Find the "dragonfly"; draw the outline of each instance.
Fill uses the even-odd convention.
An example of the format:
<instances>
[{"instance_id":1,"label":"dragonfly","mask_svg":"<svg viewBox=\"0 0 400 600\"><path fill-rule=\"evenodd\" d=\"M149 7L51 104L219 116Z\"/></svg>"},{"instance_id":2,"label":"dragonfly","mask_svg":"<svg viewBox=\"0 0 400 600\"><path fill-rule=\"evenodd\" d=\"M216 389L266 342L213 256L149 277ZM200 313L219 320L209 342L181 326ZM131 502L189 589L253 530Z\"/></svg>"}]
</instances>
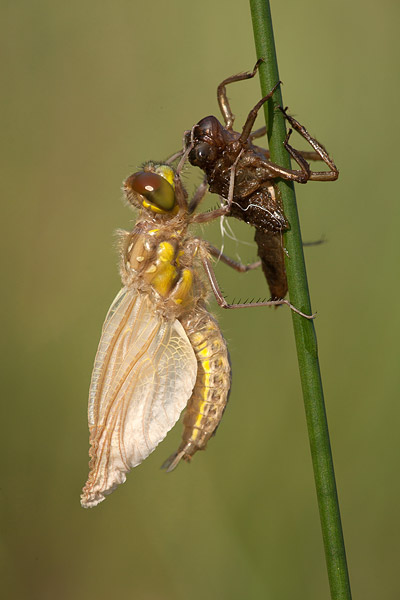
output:
<instances>
[{"instance_id":1,"label":"dragonfly","mask_svg":"<svg viewBox=\"0 0 400 600\"><path fill-rule=\"evenodd\" d=\"M186 132L184 142L186 148L191 147L188 157L189 162L203 170L210 191L218 194L227 202L228 214L246 222L255 227L255 238L262 267L273 300L284 298L288 290L284 258L284 251L282 235L290 226L284 214L280 192L276 183L278 179L302 183L310 181L335 181L340 172L322 144L310 135L304 126L287 113L287 109L279 108L291 126L283 145L300 168L294 170L281 167L270 160L270 151L254 144L253 140L266 134L266 127L255 130L253 128L258 112L264 103L271 99L280 82L275 85L272 90L255 105L249 113L241 132L235 131L233 127L235 119L226 92L226 85L254 77L263 59L259 59L252 71L231 76L220 83L217 89L217 99L224 121L224 125L214 116L208 116L200 120L191 130ZM297 131L312 147L314 151L298 151L288 143L293 130ZM330 169L323 171L312 171L307 160L322 160ZM241 271L249 268L238 263L237 270ZM256 268L261 263L254 263L251 268Z\"/></svg>"},{"instance_id":2,"label":"dragonfly","mask_svg":"<svg viewBox=\"0 0 400 600\"><path fill-rule=\"evenodd\" d=\"M228 401L231 379L231 368L227 346L219 326L207 305L209 290L213 292L219 305L228 309L285 304L306 318L314 317L300 312L286 300L241 304L228 304L221 292L213 269L212 258L220 255L219 249L190 232L191 225L208 222L226 213L226 209L222 207L210 212L194 214L206 191L203 187L198 188L190 202L179 175L187 158L188 149L175 170L169 163L149 162L125 180L123 187L128 204L140 212L132 231L119 232L120 269L122 288L111 305L104 323L94 365L89 393L88 416L90 436L90 450L89 475L81 496L81 505L86 508L94 507L126 480L127 473L148 457L175 424L185 408L182 441L178 449L162 466L171 472L182 459L189 462L197 451L203 450L216 431ZM226 264L230 265L230 258L224 257Z\"/></svg>"}]
</instances>

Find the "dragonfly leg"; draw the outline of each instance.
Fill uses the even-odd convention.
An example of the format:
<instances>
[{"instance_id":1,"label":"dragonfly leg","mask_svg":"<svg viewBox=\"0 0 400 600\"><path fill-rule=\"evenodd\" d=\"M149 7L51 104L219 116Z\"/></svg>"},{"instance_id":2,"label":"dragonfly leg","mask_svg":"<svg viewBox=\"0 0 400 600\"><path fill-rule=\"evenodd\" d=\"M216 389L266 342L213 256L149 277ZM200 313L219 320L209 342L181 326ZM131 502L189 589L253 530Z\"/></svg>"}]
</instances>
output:
<instances>
[{"instance_id":1,"label":"dragonfly leg","mask_svg":"<svg viewBox=\"0 0 400 600\"><path fill-rule=\"evenodd\" d=\"M261 265L261 261L257 261L249 264L244 264L235 260L221 252L218 248L208 243L207 244L207 248L210 254L228 266L229 266L238 272L243 273L259 268Z\"/></svg>"},{"instance_id":2,"label":"dragonfly leg","mask_svg":"<svg viewBox=\"0 0 400 600\"><path fill-rule=\"evenodd\" d=\"M221 291L216 277L210 260L204 247L199 239L199 246L200 254L203 266L218 304L225 309L231 309L248 308L266 306L277 306L285 304L288 305L291 310L303 317L309 319L314 319L316 315L315 314L309 315L306 314L295 307L286 299L257 302L241 303L228 304Z\"/></svg>"}]
</instances>

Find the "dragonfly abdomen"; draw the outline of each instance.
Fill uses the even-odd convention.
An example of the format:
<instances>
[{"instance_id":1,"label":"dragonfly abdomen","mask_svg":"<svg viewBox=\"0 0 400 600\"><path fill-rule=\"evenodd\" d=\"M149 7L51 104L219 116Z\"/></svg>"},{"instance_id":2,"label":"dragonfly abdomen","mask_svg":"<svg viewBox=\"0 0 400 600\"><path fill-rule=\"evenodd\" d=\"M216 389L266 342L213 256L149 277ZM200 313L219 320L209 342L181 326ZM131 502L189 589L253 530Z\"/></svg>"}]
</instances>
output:
<instances>
[{"instance_id":1,"label":"dragonfly abdomen","mask_svg":"<svg viewBox=\"0 0 400 600\"><path fill-rule=\"evenodd\" d=\"M197 308L195 315L181 321L191 343L197 359L198 367L196 382L183 419L184 429L181 443L177 451L162 466L171 472L182 459L189 461L198 450L204 450L210 437L214 434L220 422L228 400L231 381L231 373L229 355L226 344L219 327L212 315L202 308Z\"/></svg>"}]
</instances>

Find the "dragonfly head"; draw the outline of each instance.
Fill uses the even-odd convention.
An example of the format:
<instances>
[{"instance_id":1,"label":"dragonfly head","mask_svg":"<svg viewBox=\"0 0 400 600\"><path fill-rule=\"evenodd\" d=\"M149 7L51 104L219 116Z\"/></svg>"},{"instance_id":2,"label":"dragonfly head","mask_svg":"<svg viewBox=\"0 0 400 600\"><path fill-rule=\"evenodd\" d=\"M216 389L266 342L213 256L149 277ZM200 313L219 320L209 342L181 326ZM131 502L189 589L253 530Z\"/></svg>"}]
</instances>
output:
<instances>
[{"instance_id":1,"label":"dragonfly head","mask_svg":"<svg viewBox=\"0 0 400 600\"><path fill-rule=\"evenodd\" d=\"M175 172L170 166L148 162L143 166L143 170L130 175L125 181L123 185L123 190L128 201L134 206L140 209L144 209L154 214L169 215L174 216L178 210L178 206L175 195L174 178Z\"/></svg>"}]
</instances>

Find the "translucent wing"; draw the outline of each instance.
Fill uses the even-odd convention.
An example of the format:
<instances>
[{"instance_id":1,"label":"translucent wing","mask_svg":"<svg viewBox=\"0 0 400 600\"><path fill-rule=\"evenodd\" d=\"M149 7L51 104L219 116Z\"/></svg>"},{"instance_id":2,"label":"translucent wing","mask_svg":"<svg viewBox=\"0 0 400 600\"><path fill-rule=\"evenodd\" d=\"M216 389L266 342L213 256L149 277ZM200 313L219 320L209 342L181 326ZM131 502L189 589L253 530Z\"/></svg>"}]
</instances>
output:
<instances>
[{"instance_id":1,"label":"translucent wing","mask_svg":"<svg viewBox=\"0 0 400 600\"><path fill-rule=\"evenodd\" d=\"M196 380L197 363L193 349L180 322L174 319L170 320L156 314L148 296L135 290L123 288L114 301L107 315L94 365L89 396L90 462L90 473L81 498L82 507L92 507L99 503L121 483L125 481L127 472L142 462L164 438L179 418L191 395Z\"/></svg>"}]
</instances>

